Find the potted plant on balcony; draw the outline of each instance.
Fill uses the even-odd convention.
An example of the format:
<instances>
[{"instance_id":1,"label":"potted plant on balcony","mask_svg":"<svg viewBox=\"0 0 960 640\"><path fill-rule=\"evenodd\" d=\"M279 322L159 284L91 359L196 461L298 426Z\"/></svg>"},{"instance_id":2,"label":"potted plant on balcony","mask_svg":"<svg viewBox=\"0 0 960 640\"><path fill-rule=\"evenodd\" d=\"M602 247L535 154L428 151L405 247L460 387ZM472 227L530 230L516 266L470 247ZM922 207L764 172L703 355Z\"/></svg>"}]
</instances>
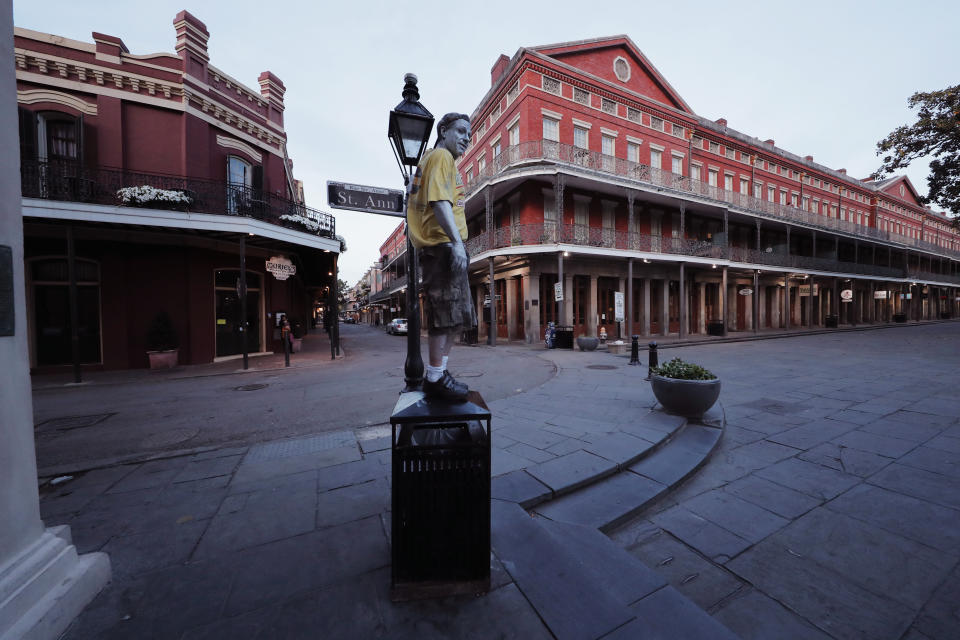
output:
<instances>
[{"instance_id":1,"label":"potted plant on balcony","mask_svg":"<svg viewBox=\"0 0 960 640\"><path fill-rule=\"evenodd\" d=\"M179 341L176 331L168 314L164 311L160 311L154 318L147 334L147 353L150 369L172 368L178 364Z\"/></svg>"},{"instance_id":2,"label":"potted plant on balcony","mask_svg":"<svg viewBox=\"0 0 960 640\"><path fill-rule=\"evenodd\" d=\"M599 338L595 336L587 336L584 334L580 334L577 338L577 344L581 351L592 351L596 350L600 342Z\"/></svg>"},{"instance_id":3,"label":"potted plant on balcony","mask_svg":"<svg viewBox=\"0 0 960 640\"><path fill-rule=\"evenodd\" d=\"M679 358L674 359L650 370L651 387L656 398L667 412L691 418L700 418L718 399L722 383L718 377L701 366L683 361Z\"/></svg>"},{"instance_id":4,"label":"potted plant on balcony","mask_svg":"<svg viewBox=\"0 0 960 640\"><path fill-rule=\"evenodd\" d=\"M161 189L146 185L131 187L120 188L116 193L121 205L128 206L186 211L193 202L193 197L184 190L178 189Z\"/></svg>"}]
</instances>

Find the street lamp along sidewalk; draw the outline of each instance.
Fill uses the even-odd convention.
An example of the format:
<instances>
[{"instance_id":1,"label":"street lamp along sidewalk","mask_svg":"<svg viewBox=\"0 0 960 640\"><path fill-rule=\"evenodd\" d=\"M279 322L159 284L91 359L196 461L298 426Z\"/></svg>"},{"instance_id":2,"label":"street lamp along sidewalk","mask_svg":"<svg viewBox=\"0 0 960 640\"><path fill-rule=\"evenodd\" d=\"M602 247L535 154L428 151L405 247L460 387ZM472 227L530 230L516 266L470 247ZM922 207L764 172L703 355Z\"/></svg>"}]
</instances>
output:
<instances>
[{"instance_id":1,"label":"street lamp along sidewalk","mask_svg":"<svg viewBox=\"0 0 960 640\"><path fill-rule=\"evenodd\" d=\"M388 137L403 178L405 187L409 187L412 172L419 162L429 141L435 118L420 102L416 75L409 73L404 76L403 101L389 112ZM419 270L416 252L405 228L408 283L406 293L408 326L407 339L407 354L404 368L405 392L421 389L424 373L424 366L420 350L420 322L418 274ZM328 203L329 207L406 218L408 189L402 192L402 207L399 211L393 206L393 197L401 192L373 187L328 181Z\"/></svg>"},{"instance_id":2,"label":"street lamp along sidewalk","mask_svg":"<svg viewBox=\"0 0 960 640\"><path fill-rule=\"evenodd\" d=\"M404 209L405 214L411 173L417 165L428 143L435 117L419 102L419 92L417 88L417 77L411 73L404 75L403 101L394 108L389 115L388 135L405 184ZM424 374L424 366L420 350L420 314L418 277L419 268L416 252L413 248L409 233L405 232L407 260L407 355L404 368L405 392L420 389Z\"/></svg>"}]
</instances>

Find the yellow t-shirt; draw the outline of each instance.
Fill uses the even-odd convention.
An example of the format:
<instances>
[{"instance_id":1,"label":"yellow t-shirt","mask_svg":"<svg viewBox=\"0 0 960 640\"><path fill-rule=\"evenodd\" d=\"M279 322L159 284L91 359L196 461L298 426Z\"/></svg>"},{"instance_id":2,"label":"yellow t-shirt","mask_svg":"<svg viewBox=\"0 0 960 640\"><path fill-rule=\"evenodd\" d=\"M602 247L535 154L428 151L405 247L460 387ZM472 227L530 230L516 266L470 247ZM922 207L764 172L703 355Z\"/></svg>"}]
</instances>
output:
<instances>
[{"instance_id":1,"label":"yellow t-shirt","mask_svg":"<svg viewBox=\"0 0 960 640\"><path fill-rule=\"evenodd\" d=\"M427 151L418 166L408 200L407 217L408 232L413 246L419 248L452 242L435 218L432 203L445 200L451 203L455 224L462 240L466 240L468 236L464 210L464 187L456 168L453 156L446 148L435 148Z\"/></svg>"}]
</instances>

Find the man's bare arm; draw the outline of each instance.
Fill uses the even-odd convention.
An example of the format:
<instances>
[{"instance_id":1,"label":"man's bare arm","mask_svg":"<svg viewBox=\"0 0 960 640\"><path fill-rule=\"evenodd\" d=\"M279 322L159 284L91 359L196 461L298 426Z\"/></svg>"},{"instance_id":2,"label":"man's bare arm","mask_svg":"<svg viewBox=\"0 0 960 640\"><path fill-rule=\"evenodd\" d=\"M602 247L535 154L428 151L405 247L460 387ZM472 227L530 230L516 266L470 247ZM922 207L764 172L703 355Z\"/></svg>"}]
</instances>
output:
<instances>
[{"instance_id":1,"label":"man's bare arm","mask_svg":"<svg viewBox=\"0 0 960 640\"><path fill-rule=\"evenodd\" d=\"M466 251L455 222L451 202L444 200L432 202L433 211L437 221L445 233L451 240L453 251L453 267L459 269L465 269L467 265Z\"/></svg>"}]
</instances>

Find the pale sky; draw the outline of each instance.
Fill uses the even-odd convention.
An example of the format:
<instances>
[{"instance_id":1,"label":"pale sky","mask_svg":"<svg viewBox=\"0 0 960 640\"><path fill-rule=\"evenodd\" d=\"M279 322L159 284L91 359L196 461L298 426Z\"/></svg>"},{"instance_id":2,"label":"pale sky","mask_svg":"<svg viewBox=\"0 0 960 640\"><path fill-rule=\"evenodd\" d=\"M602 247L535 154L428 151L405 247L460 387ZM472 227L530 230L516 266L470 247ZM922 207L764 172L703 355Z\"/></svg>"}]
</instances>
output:
<instances>
[{"instance_id":1,"label":"pale sky","mask_svg":"<svg viewBox=\"0 0 960 640\"><path fill-rule=\"evenodd\" d=\"M326 180L402 189L401 177L386 136L388 112L400 102L405 72L418 74L422 103L437 117L451 111L471 113L490 87L490 68L502 52L511 58L518 48L621 34L629 36L697 114L710 119L727 118L729 127L761 139L774 138L779 147L862 179L880 166L874 145L897 126L913 121L906 104L911 93L941 89L958 82L956 70L960 64L960 10L953 0L852 2L811 0L806 2L606 2L488 0L470 3L423 1L412 3L353 0L283 2L155 0L14 0L14 25L92 43L93 30L122 38L132 54L174 51L173 17L185 8L208 26L211 63L256 91L259 72L270 69L287 86L285 123L295 176L304 182L307 205L336 214L338 232L346 238L348 249L340 258L341 277L352 286L379 256L378 249L399 219L328 208ZM906 173L920 193L926 192L927 164L917 162Z\"/></svg>"}]
</instances>

